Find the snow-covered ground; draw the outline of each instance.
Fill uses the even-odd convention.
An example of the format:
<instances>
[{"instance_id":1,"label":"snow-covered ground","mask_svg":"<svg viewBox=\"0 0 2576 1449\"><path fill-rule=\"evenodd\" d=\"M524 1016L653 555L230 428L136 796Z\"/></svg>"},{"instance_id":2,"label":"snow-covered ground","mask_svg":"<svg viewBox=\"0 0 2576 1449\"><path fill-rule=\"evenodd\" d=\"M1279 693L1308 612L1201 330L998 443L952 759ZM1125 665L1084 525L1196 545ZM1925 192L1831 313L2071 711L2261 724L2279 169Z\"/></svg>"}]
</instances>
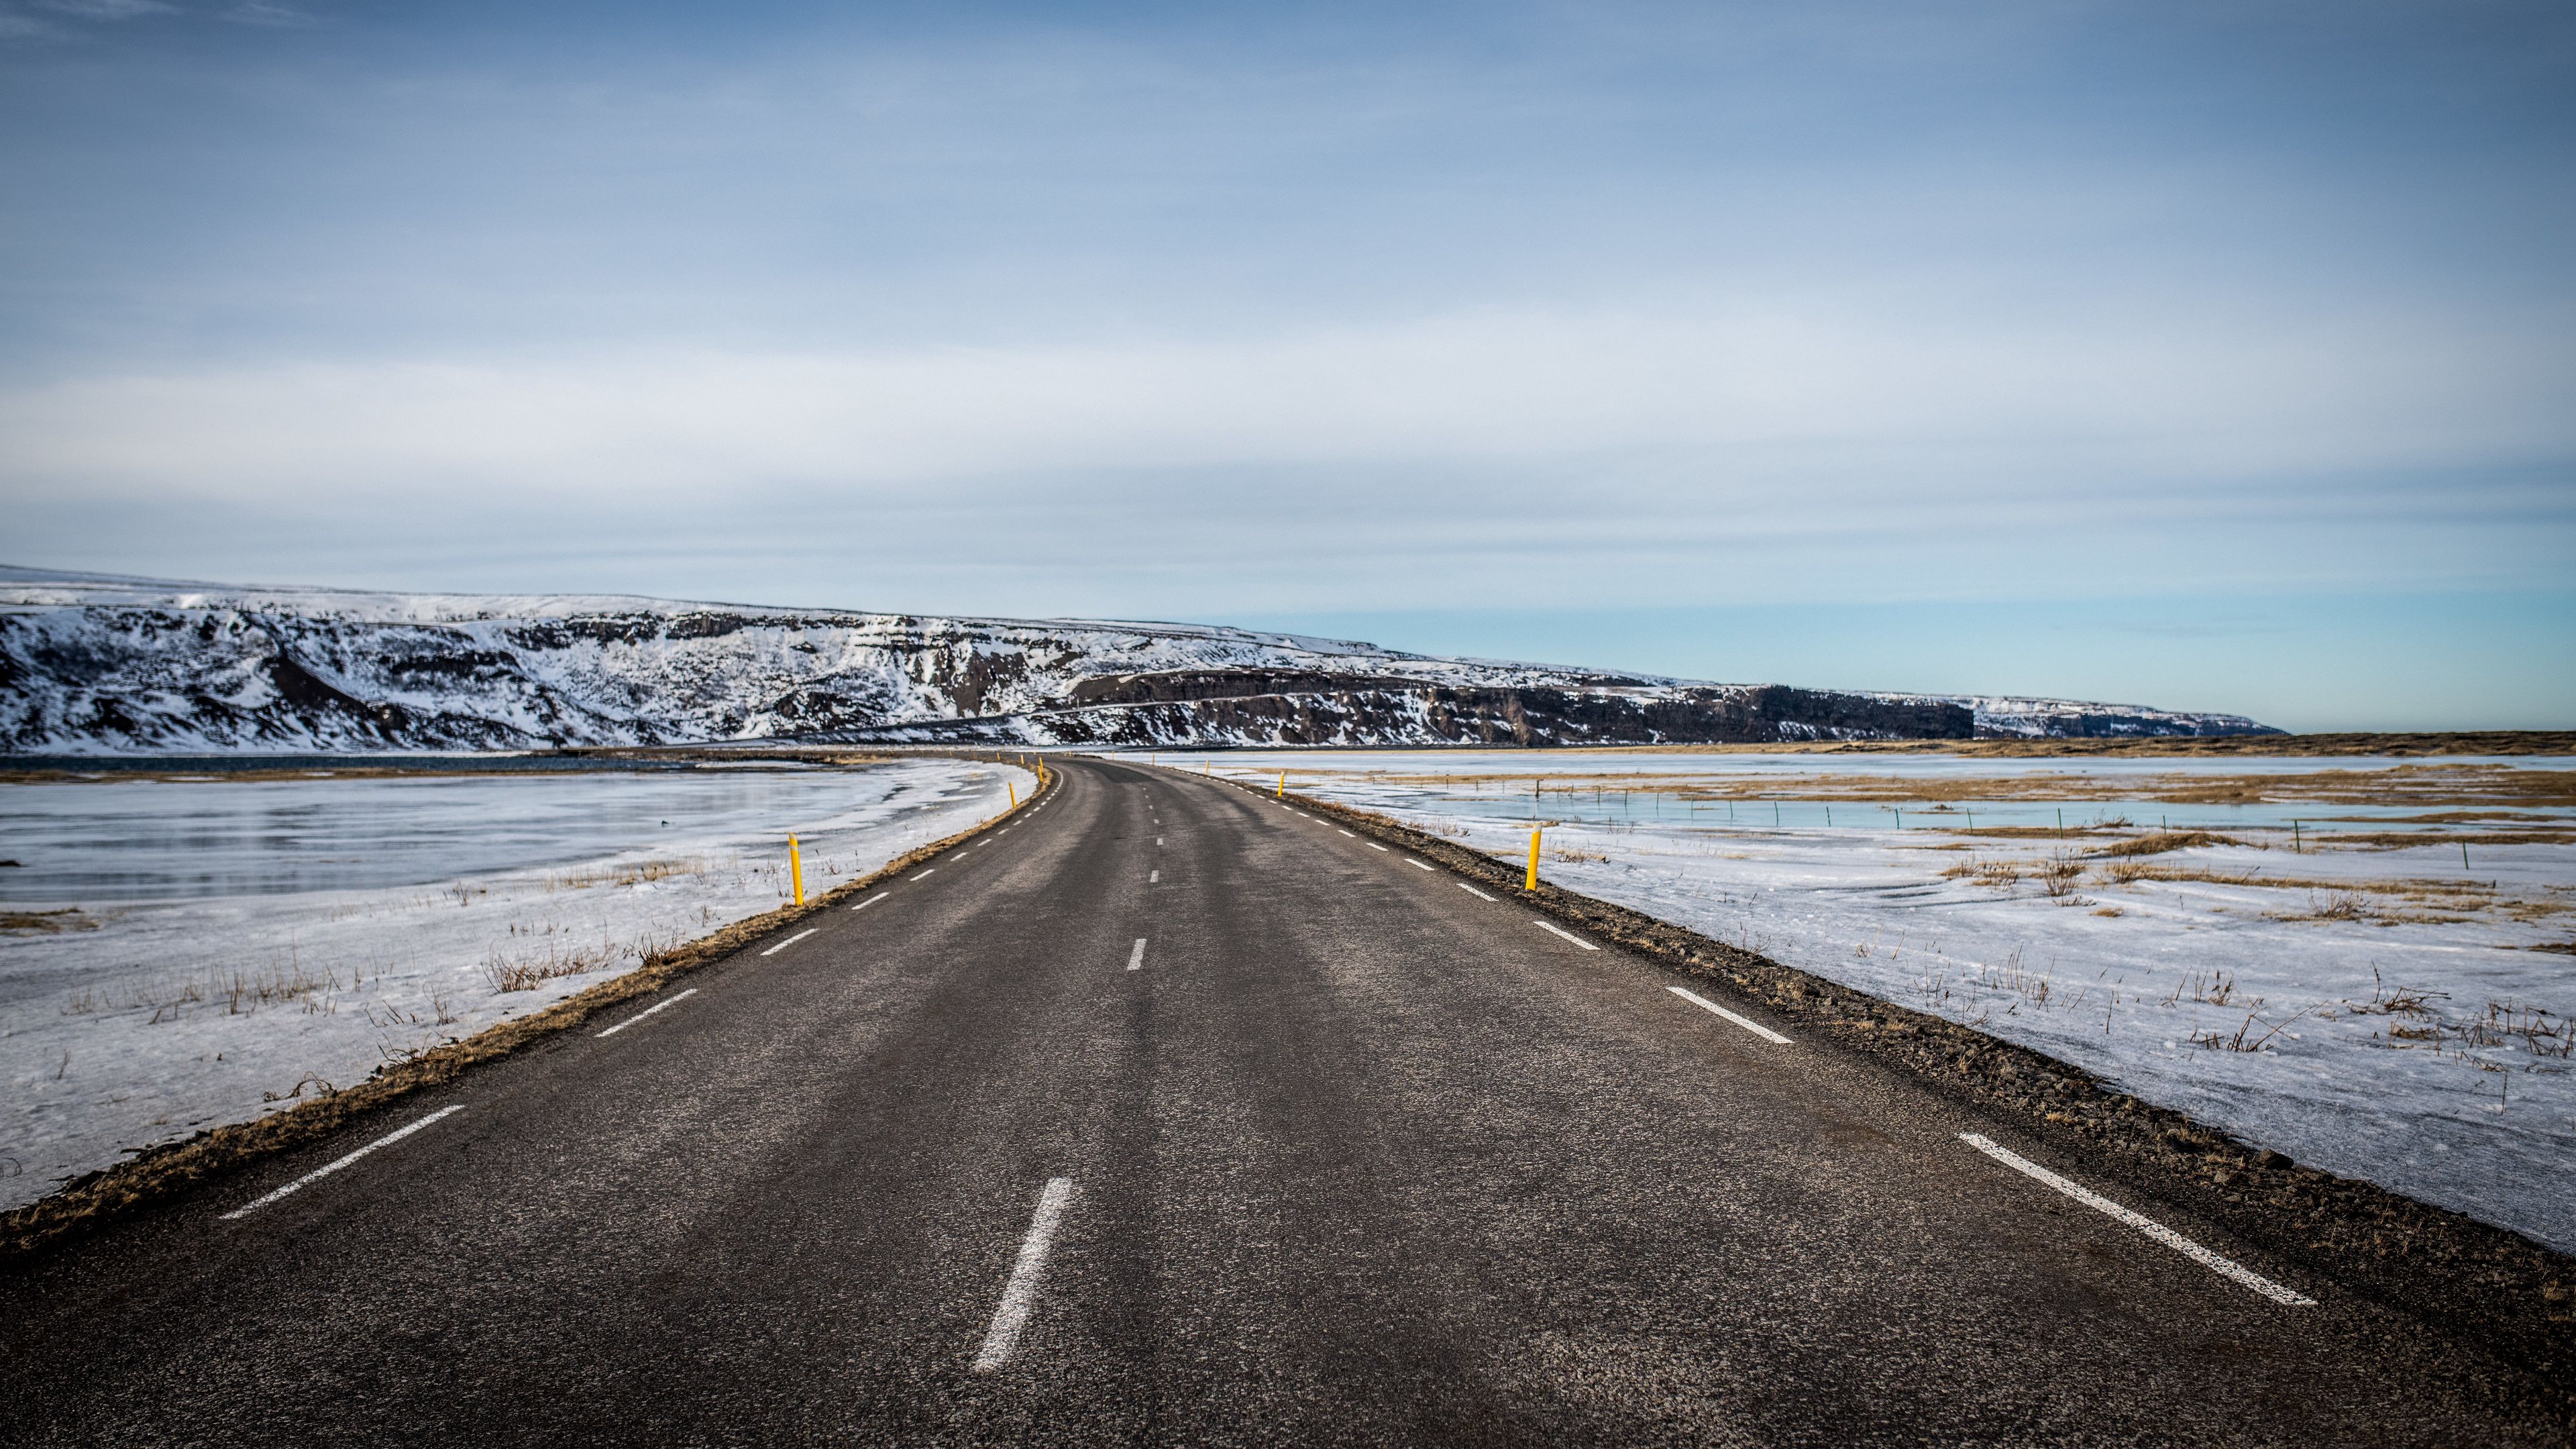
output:
<instances>
[{"instance_id":1,"label":"snow-covered ground","mask_svg":"<svg viewBox=\"0 0 2576 1449\"><path fill-rule=\"evenodd\" d=\"M256 1116L317 1088L363 1080L377 1065L538 1009L634 965L643 954L776 907L789 897L786 836L798 835L809 896L1001 812L1035 782L1019 768L925 757L844 769L710 769L576 774L136 780L1 786L0 901L0 1082L0 1207L16 1207L132 1150Z\"/></svg>"},{"instance_id":2,"label":"snow-covered ground","mask_svg":"<svg viewBox=\"0 0 2576 1449\"><path fill-rule=\"evenodd\" d=\"M2576 955L2536 948L2576 942L2576 760L2008 759L1950 755L1451 752L1161 754L1162 763L1269 783L1385 813L1517 861L1534 819L1545 824L1543 874L1563 886L1677 922L1902 1005L1956 1019L2094 1070L2128 1091L2316 1165L2462 1210L2576 1252Z\"/></svg>"}]
</instances>

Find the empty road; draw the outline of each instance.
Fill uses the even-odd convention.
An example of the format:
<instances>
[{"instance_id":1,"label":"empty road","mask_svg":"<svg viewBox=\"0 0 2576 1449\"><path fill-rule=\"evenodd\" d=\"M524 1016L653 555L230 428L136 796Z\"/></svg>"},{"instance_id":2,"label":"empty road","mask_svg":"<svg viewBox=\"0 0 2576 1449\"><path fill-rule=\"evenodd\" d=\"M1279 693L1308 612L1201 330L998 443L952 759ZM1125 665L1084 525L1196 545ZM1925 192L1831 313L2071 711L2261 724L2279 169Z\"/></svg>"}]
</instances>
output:
<instances>
[{"instance_id":1,"label":"empty road","mask_svg":"<svg viewBox=\"0 0 2576 1449\"><path fill-rule=\"evenodd\" d=\"M2280 1268L2178 1209L2094 1184L2171 1236L2162 1239L2018 1165L2082 1190L2086 1171L1872 1063L1778 1032L1751 1006L1539 923L1530 909L1300 812L1190 775L1072 759L1040 806L922 870L359 1127L19 1267L0 1286L6 1441L47 1444L549 1443L2555 1443L2564 1427L2512 1419L2492 1365L2329 1283Z\"/></svg>"}]
</instances>

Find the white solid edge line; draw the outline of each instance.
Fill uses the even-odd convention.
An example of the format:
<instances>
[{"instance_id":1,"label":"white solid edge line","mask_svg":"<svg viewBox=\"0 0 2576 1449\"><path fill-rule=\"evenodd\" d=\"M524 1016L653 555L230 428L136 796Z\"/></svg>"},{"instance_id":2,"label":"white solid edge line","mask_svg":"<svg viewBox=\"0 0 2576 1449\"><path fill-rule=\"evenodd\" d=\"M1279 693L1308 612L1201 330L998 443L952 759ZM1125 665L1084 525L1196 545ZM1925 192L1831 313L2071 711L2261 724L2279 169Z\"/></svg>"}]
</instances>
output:
<instances>
[{"instance_id":1,"label":"white solid edge line","mask_svg":"<svg viewBox=\"0 0 2576 1449\"><path fill-rule=\"evenodd\" d=\"M1454 882L1462 889L1482 900L1491 902L1497 899L1462 881Z\"/></svg>"},{"instance_id":2,"label":"white solid edge line","mask_svg":"<svg viewBox=\"0 0 2576 1449\"><path fill-rule=\"evenodd\" d=\"M1147 938L1136 938L1126 970L1135 971L1140 969L1147 944Z\"/></svg>"},{"instance_id":3,"label":"white solid edge line","mask_svg":"<svg viewBox=\"0 0 2576 1449\"><path fill-rule=\"evenodd\" d=\"M2123 1223L2190 1258L2217 1273L2288 1307L2315 1306L2317 1301L2274 1282L2144 1216L2104 1198L2082 1186L2020 1156L1978 1134L1962 1132L1958 1138L1993 1159Z\"/></svg>"},{"instance_id":4,"label":"white solid edge line","mask_svg":"<svg viewBox=\"0 0 2576 1449\"><path fill-rule=\"evenodd\" d=\"M456 1104L438 1110L262 1196L239 1208L221 1215L222 1220L237 1220L355 1162L366 1155L400 1140L462 1109L464 1104Z\"/></svg>"},{"instance_id":5,"label":"white solid edge line","mask_svg":"<svg viewBox=\"0 0 2576 1449\"><path fill-rule=\"evenodd\" d=\"M1366 842L1370 848L1377 849L1381 851L1387 851L1388 847L1374 841Z\"/></svg>"},{"instance_id":6,"label":"white solid edge line","mask_svg":"<svg viewBox=\"0 0 2576 1449\"><path fill-rule=\"evenodd\" d=\"M1055 1234L1075 1189L1071 1178L1050 1178L1042 1193L1030 1228L1021 1245L1014 1266L971 1371L981 1373L1000 1368L1010 1358L1032 1309Z\"/></svg>"},{"instance_id":7,"label":"white solid edge line","mask_svg":"<svg viewBox=\"0 0 2576 1449\"><path fill-rule=\"evenodd\" d=\"M809 928L759 953L763 958L772 955L816 933L817 928Z\"/></svg>"},{"instance_id":8,"label":"white solid edge line","mask_svg":"<svg viewBox=\"0 0 2576 1449\"><path fill-rule=\"evenodd\" d=\"M600 1038L608 1037L696 993L698 988L687 988L596 1034Z\"/></svg>"},{"instance_id":9,"label":"white solid edge line","mask_svg":"<svg viewBox=\"0 0 2576 1449\"><path fill-rule=\"evenodd\" d=\"M1790 1044L1790 1038L1682 987L1672 986L1669 990L1696 1005L1776 1044Z\"/></svg>"},{"instance_id":10,"label":"white solid edge line","mask_svg":"<svg viewBox=\"0 0 2576 1449\"><path fill-rule=\"evenodd\" d=\"M850 908L853 912L860 911L887 898L887 893L881 892Z\"/></svg>"},{"instance_id":11,"label":"white solid edge line","mask_svg":"<svg viewBox=\"0 0 2576 1449\"><path fill-rule=\"evenodd\" d=\"M1427 871L1436 871L1435 867L1421 860L1408 857L1406 862Z\"/></svg>"},{"instance_id":12,"label":"white solid edge line","mask_svg":"<svg viewBox=\"0 0 2576 1449\"><path fill-rule=\"evenodd\" d=\"M1546 930L1588 951L1595 951L1599 949L1596 945L1558 927L1546 920L1534 918L1534 923Z\"/></svg>"}]
</instances>

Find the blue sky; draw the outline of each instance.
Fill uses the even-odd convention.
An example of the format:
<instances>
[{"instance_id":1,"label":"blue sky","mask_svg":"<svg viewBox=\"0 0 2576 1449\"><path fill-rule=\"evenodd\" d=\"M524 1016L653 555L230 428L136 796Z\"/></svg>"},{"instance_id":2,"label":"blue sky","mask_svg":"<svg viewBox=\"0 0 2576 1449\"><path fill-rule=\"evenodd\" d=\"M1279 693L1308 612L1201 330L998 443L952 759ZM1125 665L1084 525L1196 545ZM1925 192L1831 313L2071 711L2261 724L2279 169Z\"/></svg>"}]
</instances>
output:
<instances>
[{"instance_id":1,"label":"blue sky","mask_svg":"<svg viewBox=\"0 0 2576 1449\"><path fill-rule=\"evenodd\" d=\"M465 589L594 590L938 611L1173 618L1325 630L1407 647L1826 685L2064 694L2243 712L2296 728L2576 725L2576 11L2545 4L1991 4L1131 7L236 4L0 0L0 558L217 579Z\"/></svg>"}]
</instances>

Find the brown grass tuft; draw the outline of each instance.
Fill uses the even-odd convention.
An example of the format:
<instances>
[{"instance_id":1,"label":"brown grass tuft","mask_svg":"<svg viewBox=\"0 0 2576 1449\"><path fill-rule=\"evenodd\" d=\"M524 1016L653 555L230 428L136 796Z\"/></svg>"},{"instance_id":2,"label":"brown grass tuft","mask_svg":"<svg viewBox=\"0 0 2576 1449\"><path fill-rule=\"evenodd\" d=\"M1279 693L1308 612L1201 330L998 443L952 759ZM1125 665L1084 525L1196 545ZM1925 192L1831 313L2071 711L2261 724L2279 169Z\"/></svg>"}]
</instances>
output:
<instances>
[{"instance_id":1,"label":"brown grass tuft","mask_svg":"<svg viewBox=\"0 0 2576 1449\"><path fill-rule=\"evenodd\" d=\"M0 912L0 931L39 934L58 934L64 931L86 931L99 929L101 921L85 915L75 906L50 911L34 912Z\"/></svg>"},{"instance_id":2,"label":"brown grass tuft","mask_svg":"<svg viewBox=\"0 0 2576 1449\"><path fill-rule=\"evenodd\" d=\"M2239 846L2243 843L2231 837L2205 831L2186 830L2182 831L2157 831L2101 847L2088 853L2100 857L2141 857L2185 849L2218 846Z\"/></svg>"}]
</instances>

